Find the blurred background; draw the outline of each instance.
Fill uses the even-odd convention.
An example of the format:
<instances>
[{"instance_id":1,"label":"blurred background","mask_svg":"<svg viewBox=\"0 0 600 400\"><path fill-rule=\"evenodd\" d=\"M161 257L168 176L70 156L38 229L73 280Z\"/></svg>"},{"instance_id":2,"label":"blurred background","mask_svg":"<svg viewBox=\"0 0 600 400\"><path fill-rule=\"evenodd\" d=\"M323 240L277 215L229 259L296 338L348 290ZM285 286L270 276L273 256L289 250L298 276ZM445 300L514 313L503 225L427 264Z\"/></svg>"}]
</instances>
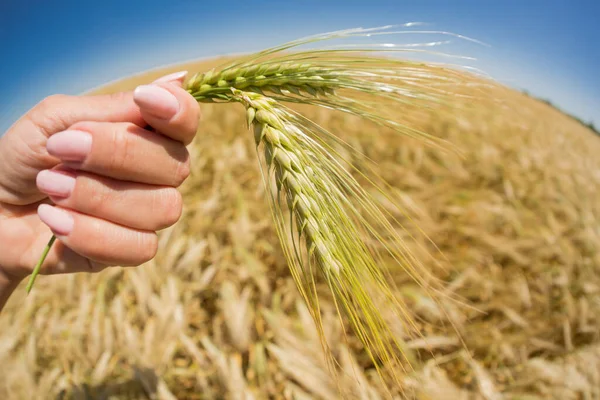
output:
<instances>
[{"instance_id":1,"label":"blurred background","mask_svg":"<svg viewBox=\"0 0 600 400\"><path fill-rule=\"evenodd\" d=\"M1 0L0 5L0 88L3 98L0 110L0 133L5 130L24 112L46 96L55 93L78 94L110 81L164 65L217 55L255 51L306 35L355 27L369 27L418 21L429 23L422 29L441 30L466 35L486 43L489 47L458 40L443 50L477 58L473 64L501 82L548 100L587 123L600 124L600 78L598 73L600 32L597 22L600 3L592 0L562 0L452 1L440 0L410 1L393 0L355 1L216 1L175 0L171 1L141 0L118 1L36 0Z\"/></svg>"},{"instance_id":2,"label":"blurred background","mask_svg":"<svg viewBox=\"0 0 600 400\"><path fill-rule=\"evenodd\" d=\"M443 292L465 302L441 301L398 269L391 271L396 296L407 305L416 333L399 318L388 318L396 338L415 361L395 399L412 392L417 400L561 400L600 399L600 138L594 130L600 123L598 1L296 1L64 1L0 0L0 134L37 102L51 94L107 93L129 90L176 70L207 71L221 62L215 56L260 50L303 36L340 29L423 22L417 29L455 32L484 43L449 36L409 34L392 37L401 44L446 39L451 43L432 49L474 58L446 59L451 63L478 68L515 91L483 84L474 77L444 107L390 107L393 113L414 122L416 128L458 146L460 154L392 133L356 117L312 106L299 109L306 117L330 130L359 152L335 143L335 150L356 167L367 159L377 161L374 171L386 184L385 191L401 210L368 186L394 220L393 227L407 237L407 250L445 285ZM193 160L191 176L180 189L185 202L181 221L160 233L160 249L155 259L137 268L110 268L100 273L42 276L30 296L19 286L0 315L0 399L253 399L272 398L329 400L341 396L373 400L390 398L374 366L345 317L339 318L330 291L319 281L320 310L325 334L341 373L333 377L324 359L319 336L286 264L265 197L255 151L241 108L234 104L202 104L203 119L199 133L189 148Z\"/></svg>"}]
</instances>

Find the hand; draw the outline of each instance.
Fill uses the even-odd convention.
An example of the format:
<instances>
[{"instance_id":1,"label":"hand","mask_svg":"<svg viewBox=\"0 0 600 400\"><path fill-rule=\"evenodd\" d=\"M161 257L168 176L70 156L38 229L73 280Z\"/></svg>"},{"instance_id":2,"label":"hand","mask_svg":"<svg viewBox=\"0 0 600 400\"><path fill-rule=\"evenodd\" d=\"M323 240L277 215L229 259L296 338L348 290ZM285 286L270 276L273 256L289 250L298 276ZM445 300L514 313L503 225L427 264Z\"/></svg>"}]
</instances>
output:
<instances>
[{"instance_id":1,"label":"hand","mask_svg":"<svg viewBox=\"0 0 600 400\"><path fill-rule=\"evenodd\" d=\"M181 215L182 199L176 188L190 175L189 155L185 146L191 142L197 130L200 113L198 103L181 86L185 72L164 77L150 85L140 86L133 92L112 95L75 97L59 95L46 98L14 124L0 139L0 309L2 305L2 282L17 283L30 273L52 233L58 237L40 272L48 274L85 271L96 272L113 265L136 266L153 258L157 249L156 231L174 224Z\"/></svg>"}]
</instances>

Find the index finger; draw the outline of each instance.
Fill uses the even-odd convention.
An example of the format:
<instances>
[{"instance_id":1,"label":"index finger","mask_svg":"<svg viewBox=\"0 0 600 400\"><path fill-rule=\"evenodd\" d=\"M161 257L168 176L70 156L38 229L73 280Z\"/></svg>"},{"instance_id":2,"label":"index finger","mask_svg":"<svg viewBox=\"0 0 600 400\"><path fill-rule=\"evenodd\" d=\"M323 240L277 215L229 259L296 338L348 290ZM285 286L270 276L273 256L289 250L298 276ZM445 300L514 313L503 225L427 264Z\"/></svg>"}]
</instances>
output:
<instances>
[{"instance_id":1,"label":"index finger","mask_svg":"<svg viewBox=\"0 0 600 400\"><path fill-rule=\"evenodd\" d=\"M77 96L53 95L43 100L20 120L16 124L31 121L44 136L48 137L53 134L67 129L72 125L81 121L114 122L130 122L142 127L144 123L139 107L135 104L132 92L119 92L110 94Z\"/></svg>"},{"instance_id":2,"label":"index finger","mask_svg":"<svg viewBox=\"0 0 600 400\"><path fill-rule=\"evenodd\" d=\"M187 145L192 141L198 128L200 113L200 108L196 100L187 91L182 88L182 83L185 73L171 75L177 78L173 80L160 79L149 85L138 86L134 91L133 100L139 107L143 119L158 132Z\"/></svg>"}]
</instances>

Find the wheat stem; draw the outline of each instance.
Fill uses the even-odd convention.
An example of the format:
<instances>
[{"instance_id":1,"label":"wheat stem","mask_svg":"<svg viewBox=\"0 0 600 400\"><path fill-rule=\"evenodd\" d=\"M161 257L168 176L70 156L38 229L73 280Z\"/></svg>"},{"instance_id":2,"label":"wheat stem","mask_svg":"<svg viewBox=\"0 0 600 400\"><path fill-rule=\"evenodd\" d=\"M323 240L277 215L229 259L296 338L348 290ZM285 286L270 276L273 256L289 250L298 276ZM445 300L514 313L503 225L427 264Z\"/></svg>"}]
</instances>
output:
<instances>
[{"instance_id":1,"label":"wheat stem","mask_svg":"<svg viewBox=\"0 0 600 400\"><path fill-rule=\"evenodd\" d=\"M40 258L35 266L29 279L28 283L26 287L26 292L29 294L34 284L37 277L41 270L41 268L48 254L56 239L56 235L52 235L51 239L49 241L45 247Z\"/></svg>"}]
</instances>

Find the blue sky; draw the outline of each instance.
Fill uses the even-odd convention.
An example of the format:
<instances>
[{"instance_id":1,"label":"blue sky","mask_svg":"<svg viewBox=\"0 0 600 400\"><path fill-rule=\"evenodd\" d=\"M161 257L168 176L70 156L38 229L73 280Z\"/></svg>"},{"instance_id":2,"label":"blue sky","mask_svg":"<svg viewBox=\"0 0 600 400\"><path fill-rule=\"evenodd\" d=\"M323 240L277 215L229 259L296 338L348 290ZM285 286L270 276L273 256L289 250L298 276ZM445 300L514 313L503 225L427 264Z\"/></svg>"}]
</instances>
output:
<instances>
[{"instance_id":1,"label":"blue sky","mask_svg":"<svg viewBox=\"0 0 600 400\"><path fill-rule=\"evenodd\" d=\"M0 111L0 135L4 132L17 118L44 97L54 93L78 94L107 82L148 69L188 60L248 50L257 50L299 37L321 32L360 26L368 27L417 21L429 22L428 28L450 31L476 38L491 45L487 47L460 41L449 48L452 52L476 57L477 61L470 64L482 69L496 79L513 87L525 89L537 96L547 98L569 112L600 126L600 26L597 21L600 13L600 1L506 0L449 1L445 0L403 1L355 0L339 1L227 1L173 0L169 1L111 0L0 0L0 89L2 96Z\"/></svg>"}]
</instances>

